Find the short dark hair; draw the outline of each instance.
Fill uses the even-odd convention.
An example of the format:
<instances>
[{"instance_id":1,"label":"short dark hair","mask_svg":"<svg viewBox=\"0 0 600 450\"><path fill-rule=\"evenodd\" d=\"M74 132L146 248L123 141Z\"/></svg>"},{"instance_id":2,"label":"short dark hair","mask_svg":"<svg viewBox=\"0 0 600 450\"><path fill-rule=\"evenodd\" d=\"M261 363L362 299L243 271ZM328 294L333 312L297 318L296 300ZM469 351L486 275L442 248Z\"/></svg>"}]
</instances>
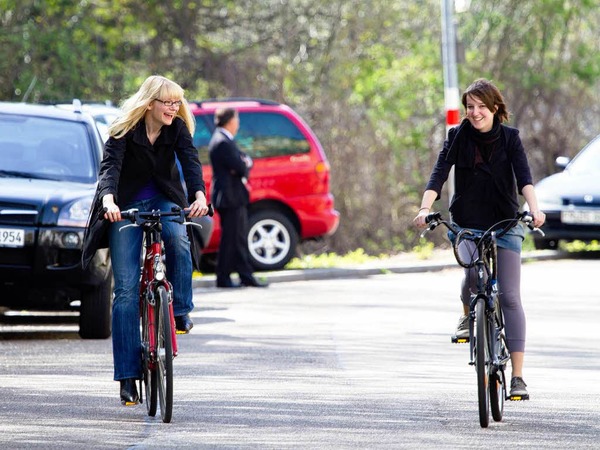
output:
<instances>
[{"instance_id":1,"label":"short dark hair","mask_svg":"<svg viewBox=\"0 0 600 450\"><path fill-rule=\"evenodd\" d=\"M214 124L218 127L222 127L228 124L233 118L237 116L237 111L233 108L220 108L215 111L214 120Z\"/></svg>"}]
</instances>

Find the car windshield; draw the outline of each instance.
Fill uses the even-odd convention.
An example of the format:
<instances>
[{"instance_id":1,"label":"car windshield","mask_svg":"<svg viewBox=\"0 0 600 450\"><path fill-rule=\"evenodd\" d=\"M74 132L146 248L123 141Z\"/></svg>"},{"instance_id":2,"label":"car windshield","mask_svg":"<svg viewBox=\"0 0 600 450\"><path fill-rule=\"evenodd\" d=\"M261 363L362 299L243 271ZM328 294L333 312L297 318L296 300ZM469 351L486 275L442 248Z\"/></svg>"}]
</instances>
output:
<instances>
[{"instance_id":1,"label":"car windshield","mask_svg":"<svg viewBox=\"0 0 600 450\"><path fill-rule=\"evenodd\" d=\"M570 173L577 174L591 174L598 175L600 172L600 136L598 136L585 147L578 154L567 167L567 169Z\"/></svg>"},{"instance_id":2,"label":"car windshield","mask_svg":"<svg viewBox=\"0 0 600 450\"><path fill-rule=\"evenodd\" d=\"M3 177L24 177L90 183L96 181L96 173L91 145L85 124L81 123L57 119L16 115L0 114L0 167Z\"/></svg>"}]
</instances>

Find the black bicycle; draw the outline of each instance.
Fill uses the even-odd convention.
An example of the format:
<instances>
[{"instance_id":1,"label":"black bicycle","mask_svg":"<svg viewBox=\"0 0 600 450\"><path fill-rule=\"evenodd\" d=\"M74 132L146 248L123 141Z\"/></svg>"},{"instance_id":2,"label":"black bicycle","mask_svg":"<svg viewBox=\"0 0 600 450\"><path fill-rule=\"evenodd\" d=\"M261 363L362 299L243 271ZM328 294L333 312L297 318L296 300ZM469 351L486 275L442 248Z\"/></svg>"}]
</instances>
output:
<instances>
[{"instance_id":1,"label":"black bicycle","mask_svg":"<svg viewBox=\"0 0 600 450\"><path fill-rule=\"evenodd\" d=\"M480 426L486 428L489 424L490 408L494 421L502 421L505 400L527 400L529 395L508 397L505 373L506 366L510 358L504 331L504 317L499 303L497 275L497 240L520 222L524 223L532 230L544 235L541 230L533 226L533 217L527 212L519 212L516 217L499 222L483 232L477 232L459 227L455 224L444 220L439 212L428 214L425 221L430 225L423 231L422 236L442 224L454 234L453 247L454 255L459 265L465 268L476 268L477 278L477 292L472 295L470 300L469 323L469 338L451 337L454 343L470 343L470 359L469 364L474 366L477 374L479 414ZM463 260L458 249L463 240L474 241L475 249L468 261Z\"/></svg>"}]
</instances>

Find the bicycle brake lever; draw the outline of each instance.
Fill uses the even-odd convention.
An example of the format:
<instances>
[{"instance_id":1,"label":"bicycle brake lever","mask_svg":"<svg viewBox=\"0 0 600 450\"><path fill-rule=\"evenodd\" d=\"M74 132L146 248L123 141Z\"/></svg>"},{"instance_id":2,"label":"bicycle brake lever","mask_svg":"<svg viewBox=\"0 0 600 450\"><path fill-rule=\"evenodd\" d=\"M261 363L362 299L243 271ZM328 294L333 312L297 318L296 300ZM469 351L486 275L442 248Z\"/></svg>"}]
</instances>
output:
<instances>
[{"instance_id":1,"label":"bicycle brake lever","mask_svg":"<svg viewBox=\"0 0 600 450\"><path fill-rule=\"evenodd\" d=\"M119 232L120 232L125 229L129 227L137 227L141 226L135 223L133 223L131 224L125 225L120 228L119 227Z\"/></svg>"},{"instance_id":2,"label":"bicycle brake lever","mask_svg":"<svg viewBox=\"0 0 600 450\"><path fill-rule=\"evenodd\" d=\"M536 232L542 236L543 238L545 235L544 231L539 228L535 227L534 228L533 226L532 231Z\"/></svg>"},{"instance_id":3,"label":"bicycle brake lever","mask_svg":"<svg viewBox=\"0 0 600 450\"><path fill-rule=\"evenodd\" d=\"M529 213L525 213L527 214L524 214L521 220L523 221L532 232L536 232L540 234L541 236L545 236L545 233L539 228L534 226L533 223L533 216Z\"/></svg>"},{"instance_id":4,"label":"bicycle brake lever","mask_svg":"<svg viewBox=\"0 0 600 450\"><path fill-rule=\"evenodd\" d=\"M201 224L194 222L189 221L185 221L184 220L183 225L191 225L196 226L200 228L203 228Z\"/></svg>"},{"instance_id":5,"label":"bicycle brake lever","mask_svg":"<svg viewBox=\"0 0 600 450\"><path fill-rule=\"evenodd\" d=\"M430 223L430 226L424 229L420 235L421 238L424 238L428 232L433 231L431 230L435 229L435 226L432 226Z\"/></svg>"}]
</instances>

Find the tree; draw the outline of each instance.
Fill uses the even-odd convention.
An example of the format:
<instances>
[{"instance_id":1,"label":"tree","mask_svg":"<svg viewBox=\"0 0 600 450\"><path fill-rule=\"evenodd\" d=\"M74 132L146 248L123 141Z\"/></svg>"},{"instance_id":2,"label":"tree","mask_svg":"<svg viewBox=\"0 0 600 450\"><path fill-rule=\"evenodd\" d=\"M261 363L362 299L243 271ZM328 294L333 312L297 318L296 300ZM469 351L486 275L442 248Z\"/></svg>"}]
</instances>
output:
<instances>
[{"instance_id":1,"label":"tree","mask_svg":"<svg viewBox=\"0 0 600 450\"><path fill-rule=\"evenodd\" d=\"M440 43L439 1L393 2L382 0L149 0L142 2L131 0L0 0L0 98L4 100L52 101L71 99L109 99L116 103L131 94L149 74L163 74L182 84L189 99L230 96L264 97L287 103L303 116L320 137L331 164L333 193L342 216L339 231L321 248L343 252L361 247L372 253L400 251L419 241L411 222L425 183L445 137L444 101ZM600 14L596 0L509 0L502 2L471 0L469 10L457 16L458 34L465 48L465 62L459 66L459 83L463 89L476 77L492 78L503 91L527 150L536 180L552 172L556 155L571 155L596 134L600 107L600 41L596 37Z\"/></svg>"}]
</instances>

